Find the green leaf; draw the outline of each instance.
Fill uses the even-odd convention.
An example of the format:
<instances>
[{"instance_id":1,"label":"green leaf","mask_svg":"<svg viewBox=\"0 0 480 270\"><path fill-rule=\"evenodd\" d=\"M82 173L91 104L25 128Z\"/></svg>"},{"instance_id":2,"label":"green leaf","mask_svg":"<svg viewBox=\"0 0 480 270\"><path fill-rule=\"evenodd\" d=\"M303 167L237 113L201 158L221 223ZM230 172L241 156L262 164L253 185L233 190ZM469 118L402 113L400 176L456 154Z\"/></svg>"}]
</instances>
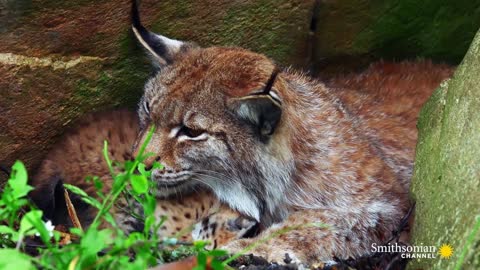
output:
<instances>
[{"instance_id":1,"label":"green leaf","mask_svg":"<svg viewBox=\"0 0 480 270\"><path fill-rule=\"evenodd\" d=\"M198 252L197 259L197 264L200 266L206 267L207 263L207 256L205 252L200 252L199 254Z\"/></svg>"},{"instance_id":2,"label":"green leaf","mask_svg":"<svg viewBox=\"0 0 480 270\"><path fill-rule=\"evenodd\" d=\"M91 197L84 197L80 198L86 203L98 209L100 209L102 207L101 203L97 200Z\"/></svg>"},{"instance_id":3,"label":"green leaf","mask_svg":"<svg viewBox=\"0 0 480 270\"><path fill-rule=\"evenodd\" d=\"M83 201L88 204L98 209L102 208L101 207L101 203L97 200L95 198L91 197L83 190L75 186L68 184L63 184L64 188L73 193L80 196L82 200Z\"/></svg>"},{"instance_id":4,"label":"green leaf","mask_svg":"<svg viewBox=\"0 0 480 270\"><path fill-rule=\"evenodd\" d=\"M222 262L219 261L214 259L214 261L213 259L210 265L212 269L213 268L215 270L223 270L224 268L224 264L223 266Z\"/></svg>"},{"instance_id":5,"label":"green leaf","mask_svg":"<svg viewBox=\"0 0 480 270\"><path fill-rule=\"evenodd\" d=\"M71 234L75 235L79 237L83 237L84 233L80 228L71 228L69 229L70 233L73 233Z\"/></svg>"},{"instance_id":6,"label":"green leaf","mask_svg":"<svg viewBox=\"0 0 480 270\"><path fill-rule=\"evenodd\" d=\"M160 170L164 168L164 166L160 163L156 161L153 163L152 169L160 169Z\"/></svg>"},{"instance_id":7,"label":"green leaf","mask_svg":"<svg viewBox=\"0 0 480 270\"><path fill-rule=\"evenodd\" d=\"M201 240L197 240L195 241L194 242L194 247L199 251L204 250L205 247L208 243L205 241Z\"/></svg>"},{"instance_id":8,"label":"green leaf","mask_svg":"<svg viewBox=\"0 0 480 270\"><path fill-rule=\"evenodd\" d=\"M114 180L113 185L111 190L111 194L113 194L119 191L124 189L126 181L130 179L126 177L128 176L128 175L124 173L120 173L114 177Z\"/></svg>"},{"instance_id":9,"label":"green leaf","mask_svg":"<svg viewBox=\"0 0 480 270\"><path fill-rule=\"evenodd\" d=\"M127 248L128 248L137 242L143 239L143 235L141 233L137 232L134 232L129 234L127 239L124 243L124 247Z\"/></svg>"},{"instance_id":10,"label":"green leaf","mask_svg":"<svg viewBox=\"0 0 480 270\"><path fill-rule=\"evenodd\" d=\"M16 161L14 165L12 167L12 173L10 178L8 181L8 183L12 189L12 195L16 198L20 198L26 196L33 188L27 184L28 178L26 169L24 165L21 161Z\"/></svg>"},{"instance_id":11,"label":"green leaf","mask_svg":"<svg viewBox=\"0 0 480 270\"><path fill-rule=\"evenodd\" d=\"M142 175L131 175L131 184L134 191L138 194L143 194L147 192L148 190L148 181L146 177Z\"/></svg>"},{"instance_id":12,"label":"green leaf","mask_svg":"<svg viewBox=\"0 0 480 270\"><path fill-rule=\"evenodd\" d=\"M21 220L20 223L19 234L26 235L30 235L35 233L39 233L39 230L36 228L40 228L42 227L46 230L42 220L42 211L38 210L32 210L24 215ZM35 229L37 230L32 230Z\"/></svg>"},{"instance_id":13,"label":"green leaf","mask_svg":"<svg viewBox=\"0 0 480 270\"><path fill-rule=\"evenodd\" d=\"M18 232L15 230L9 227L4 225L0 225L0 234L11 234L13 239L14 238L17 239L18 237Z\"/></svg>"},{"instance_id":14,"label":"green leaf","mask_svg":"<svg viewBox=\"0 0 480 270\"><path fill-rule=\"evenodd\" d=\"M145 220L144 225L144 233L148 233L155 223L155 217L153 215L149 215ZM152 232L155 233L157 232Z\"/></svg>"},{"instance_id":15,"label":"green leaf","mask_svg":"<svg viewBox=\"0 0 480 270\"><path fill-rule=\"evenodd\" d=\"M209 252L208 251L208 255L215 257L220 257L228 255L228 252L224 250L214 249L216 250L213 250Z\"/></svg>"},{"instance_id":16,"label":"green leaf","mask_svg":"<svg viewBox=\"0 0 480 270\"><path fill-rule=\"evenodd\" d=\"M94 175L93 180L94 186L96 190L102 190L103 186L104 186L103 183L103 182L99 177L95 176Z\"/></svg>"},{"instance_id":17,"label":"green leaf","mask_svg":"<svg viewBox=\"0 0 480 270\"><path fill-rule=\"evenodd\" d=\"M112 215L111 213L107 212L103 214L105 215L103 216L106 221L110 224L111 224L113 228L118 228L118 226L115 219Z\"/></svg>"},{"instance_id":18,"label":"green leaf","mask_svg":"<svg viewBox=\"0 0 480 270\"><path fill-rule=\"evenodd\" d=\"M53 235L55 242L58 242L59 241L61 237L61 233L57 231L55 231L54 230Z\"/></svg>"},{"instance_id":19,"label":"green leaf","mask_svg":"<svg viewBox=\"0 0 480 270\"><path fill-rule=\"evenodd\" d=\"M155 130L155 126L153 124L148 132L146 137L138 152L138 157L137 155L136 159L140 159L144 158L144 154L146 147L150 141L152 137Z\"/></svg>"},{"instance_id":20,"label":"green leaf","mask_svg":"<svg viewBox=\"0 0 480 270\"><path fill-rule=\"evenodd\" d=\"M91 257L96 257L98 252L102 250L107 247L109 243L113 241L112 237L113 233L110 229L106 229L99 231L97 229L90 227L85 233L82 238L80 244L81 249L82 248L83 252L82 256Z\"/></svg>"},{"instance_id":21,"label":"green leaf","mask_svg":"<svg viewBox=\"0 0 480 270\"><path fill-rule=\"evenodd\" d=\"M143 163L139 163L137 168L138 170L141 174L142 175L146 177L147 177L146 165Z\"/></svg>"},{"instance_id":22,"label":"green leaf","mask_svg":"<svg viewBox=\"0 0 480 270\"><path fill-rule=\"evenodd\" d=\"M26 185L28 177L27 178L27 173L26 169L24 165L21 161L16 161L14 165L12 167L13 172L14 172L17 183L21 183L22 185Z\"/></svg>"},{"instance_id":23,"label":"green leaf","mask_svg":"<svg viewBox=\"0 0 480 270\"><path fill-rule=\"evenodd\" d=\"M24 254L17 250L13 249L0 249L0 269L20 269L24 270L35 269L29 256Z\"/></svg>"},{"instance_id":24,"label":"green leaf","mask_svg":"<svg viewBox=\"0 0 480 270\"><path fill-rule=\"evenodd\" d=\"M104 144L103 151L103 155L108 167L110 172L112 176L114 176L114 172L112 164L112 162L109 157L108 150L108 143L105 139Z\"/></svg>"},{"instance_id":25,"label":"green leaf","mask_svg":"<svg viewBox=\"0 0 480 270\"><path fill-rule=\"evenodd\" d=\"M136 162L132 161L128 160L130 161L125 161L124 164L123 169L124 167L124 171L129 171L135 166Z\"/></svg>"},{"instance_id":26,"label":"green leaf","mask_svg":"<svg viewBox=\"0 0 480 270\"><path fill-rule=\"evenodd\" d=\"M83 197L89 197L89 195L83 190L75 186L68 184L63 184L64 188L68 189L70 191L75 194L79 195Z\"/></svg>"},{"instance_id":27,"label":"green leaf","mask_svg":"<svg viewBox=\"0 0 480 270\"><path fill-rule=\"evenodd\" d=\"M152 196L148 194L146 194L145 200L142 205L143 205L144 211L144 215L148 217L148 216L152 215L155 211L156 205L156 199Z\"/></svg>"}]
</instances>

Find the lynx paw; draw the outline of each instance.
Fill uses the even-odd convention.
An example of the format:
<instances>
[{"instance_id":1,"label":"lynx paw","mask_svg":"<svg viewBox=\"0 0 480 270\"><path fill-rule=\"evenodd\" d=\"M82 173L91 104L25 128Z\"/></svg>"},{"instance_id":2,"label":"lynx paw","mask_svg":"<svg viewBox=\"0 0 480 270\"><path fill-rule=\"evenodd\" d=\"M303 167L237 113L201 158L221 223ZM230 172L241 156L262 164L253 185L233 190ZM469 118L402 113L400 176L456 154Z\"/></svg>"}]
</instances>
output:
<instances>
[{"instance_id":1,"label":"lynx paw","mask_svg":"<svg viewBox=\"0 0 480 270\"><path fill-rule=\"evenodd\" d=\"M253 254L253 255L265 258L268 262L274 262L278 264L299 264L299 265L303 263L299 255L289 249L284 249L274 245L261 244L254 249L248 251L248 254ZM222 248L233 254L242 252L245 248L259 241L259 239L240 239L232 242L226 245Z\"/></svg>"},{"instance_id":2,"label":"lynx paw","mask_svg":"<svg viewBox=\"0 0 480 270\"><path fill-rule=\"evenodd\" d=\"M301 265L302 261L299 259L295 253L289 250L278 250L271 252L267 257L269 261L278 263L279 264L296 264Z\"/></svg>"}]
</instances>

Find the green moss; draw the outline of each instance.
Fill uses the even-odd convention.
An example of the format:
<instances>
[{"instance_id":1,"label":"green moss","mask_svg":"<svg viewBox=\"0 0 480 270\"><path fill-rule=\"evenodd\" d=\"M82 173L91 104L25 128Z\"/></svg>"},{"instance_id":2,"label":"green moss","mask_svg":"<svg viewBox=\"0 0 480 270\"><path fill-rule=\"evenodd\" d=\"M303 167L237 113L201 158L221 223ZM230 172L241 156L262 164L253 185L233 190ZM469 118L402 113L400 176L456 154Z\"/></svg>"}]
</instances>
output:
<instances>
[{"instance_id":1,"label":"green moss","mask_svg":"<svg viewBox=\"0 0 480 270\"><path fill-rule=\"evenodd\" d=\"M293 52L291 37L288 32L288 21L279 20L279 17L272 17L271 14L281 14L278 3L266 0L262 0L249 3L243 5L239 4L234 6L229 9L224 17L216 35L219 43L228 46L240 46L244 45L248 48L254 51L261 52L274 59L282 63L286 62L288 58Z\"/></svg>"},{"instance_id":2,"label":"green moss","mask_svg":"<svg viewBox=\"0 0 480 270\"><path fill-rule=\"evenodd\" d=\"M463 57L480 24L480 6L478 2L469 0L449 1L426 0L422 1L410 0L390 0L381 5L381 11L358 35L354 40L353 47L356 51L371 52L379 57L402 58L423 57L458 63Z\"/></svg>"},{"instance_id":3,"label":"green moss","mask_svg":"<svg viewBox=\"0 0 480 270\"><path fill-rule=\"evenodd\" d=\"M480 269L480 233L473 237L472 246L466 246L468 237L472 234L475 224L480 217L480 149L480 81L480 32L479 32L467 55L451 80L441 85L422 110L418 124L419 130L419 140L417 146L414 177L412 181L412 194L417 203L413 236L413 243L419 245L433 245L438 247L442 244L450 244L455 248L454 256L450 260L442 259L413 261L409 268L414 269ZM462 250L466 251L464 264L459 268L455 268Z\"/></svg>"},{"instance_id":4,"label":"green moss","mask_svg":"<svg viewBox=\"0 0 480 270\"><path fill-rule=\"evenodd\" d=\"M318 19L319 17L316 49L321 57L325 57L341 55L360 55L369 52L363 48L354 47L352 42L362 30L373 21L375 17L379 16L379 7L382 6L382 1L360 0L350 1L352 0L341 0L337 1L327 1L323 2L319 10Z\"/></svg>"},{"instance_id":5,"label":"green moss","mask_svg":"<svg viewBox=\"0 0 480 270\"><path fill-rule=\"evenodd\" d=\"M157 7L161 12L155 16L157 18L151 27L152 30L167 36L196 42L203 46L234 46L243 47L266 55L283 64L288 64L299 60L295 56L298 49L302 47L306 40L311 2L305 1L283 1L260 0L258 1L226 2L220 6L214 1L164 1Z\"/></svg>"},{"instance_id":6,"label":"green moss","mask_svg":"<svg viewBox=\"0 0 480 270\"><path fill-rule=\"evenodd\" d=\"M22 25L27 24L31 22L31 18L34 18L40 14L50 13L54 10L63 9L74 9L79 8L96 1L92 0L65 0L61 1L53 0L44 0L40 1L30 0L5 0L5 8L7 12L7 16L0 16L0 34L3 26L4 28L16 26L14 23L21 23L16 25Z\"/></svg>"},{"instance_id":7,"label":"green moss","mask_svg":"<svg viewBox=\"0 0 480 270\"><path fill-rule=\"evenodd\" d=\"M138 46L137 42L130 33L124 35L117 41L121 44L119 58L112 66L112 71L110 75L103 78L100 85L110 88L115 89L116 93L116 105L123 104L129 107L135 107L140 97L143 93L143 87L145 82L152 70L151 64L147 58L144 51Z\"/></svg>"},{"instance_id":8,"label":"green moss","mask_svg":"<svg viewBox=\"0 0 480 270\"><path fill-rule=\"evenodd\" d=\"M43 0L41 1L34 1L32 6L32 10L35 11L44 11L48 9L60 9L58 8L67 9L73 9L87 5L97 1L91 0L65 0L61 1L53 0Z\"/></svg>"},{"instance_id":9,"label":"green moss","mask_svg":"<svg viewBox=\"0 0 480 270\"><path fill-rule=\"evenodd\" d=\"M138 101L143 92L143 86L150 70L151 69L142 50L138 47L130 34L124 34L118 41L120 45L119 57L111 63L99 68L99 74L93 79L82 79L77 82L73 97L68 103L79 106L78 110L86 112L99 109L104 110L109 107L122 107L135 108Z\"/></svg>"}]
</instances>

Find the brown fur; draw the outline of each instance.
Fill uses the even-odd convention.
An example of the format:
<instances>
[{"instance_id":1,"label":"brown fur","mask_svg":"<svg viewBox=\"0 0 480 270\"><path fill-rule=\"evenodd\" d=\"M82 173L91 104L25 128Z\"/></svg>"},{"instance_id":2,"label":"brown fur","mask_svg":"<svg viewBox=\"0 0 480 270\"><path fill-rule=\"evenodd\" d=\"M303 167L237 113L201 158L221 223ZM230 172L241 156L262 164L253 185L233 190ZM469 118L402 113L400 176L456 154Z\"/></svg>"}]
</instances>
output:
<instances>
[{"instance_id":1,"label":"brown fur","mask_svg":"<svg viewBox=\"0 0 480 270\"><path fill-rule=\"evenodd\" d=\"M67 132L58 144L50 151L42 162L37 172L31 180L31 184L36 189L29 195L45 213L53 212L48 216L57 219L53 221L64 223L68 221L65 215L53 211L55 187L59 181L77 186L92 196L96 196L95 189L92 183L87 183L84 179L88 176L98 176L104 184L104 192L109 191L111 186L111 176L102 154L104 140L109 141L109 153L112 159L118 161L124 161L131 158L131 146L138 133L138 121L133 113L126 111L93 114L86 117L79 122L76 127ZM79 208L80 220L87 225L92 221L96 211L76 199ZM57 208L64 207L58 204Z\"/></svg>"},{"instance_id":2,"label":"brown fur","mask_svg":"<svg viewBox=\"0 0 480 270\"><path fill-rule=\"evenodd\" d=\"M397 216L391 218L399 220L405 212L407 201L407 195L412 168L417 136L416 123L420 109L438 85L453 74L453 69L446 65L440 65L424 60L414 62L406 61L397 63L381 61L373 64L365 71L339 76L326 83L332 94L337 96L345 111L344 117L348 115L356 120L351 127L364 136L380 158L371 157L368 161L361 161L363 155L356 153L350 159L350 165L357 163L361 165L356 175L357 186L354 193L356 203L349 206L354 209L368 199L365 192L371 193L375 187L390 191L384 195L392 201L400 199L401 204L396 206L399 210ZM373 227L361 229L355 229L369 216L362 213L356 214L345 211L338 213L332 212L327 207L317 210L302 210L291 215L282 224L264 231L258 238L267 236L295 225L317 222L333 226L335 234L326 229L320 229L313 227L293 231L280 236L278 240L272 239L255 249L255 253L281 262L287 253L299 261L315 262L324 254L324 260L329 257L327 252L332 252L336 257L345 258L358 256L370 252L372 240L382 243L391 236L395 226L383 227L388 221L381 216ZM240 240L227 246L230 250L237 251L251 244L251 240ZM381 183L366 183L369 176L378 177ZM344 231L340 229L346 225L352 229ZM301 252L294 243L301 243ZM329 186L323 186L323 190L328 192ZM382 162L387 164L380 170ZM332 165L337 168L338 160ZM333 174L342 173L334 170ZM303 142L305 137L299 136ZM306 167L306 171L314 169ZM396 186L396 181L402 185ZM409 239L404 234L403 239Z\"/></svg>"},{"instance_id":3,"label":"brown fur","mask_svg":"<svg viewBox=\"0 0 480 270\"><path fill-rule=\"evenodd\" d=\"M273 62L264 56L238 48L195 48L188 44L188 49L170 49L177 52L169 65L160 65L160 72L147 82L139 111L143 129L137 145L141 143L150 126L155 125L156 130L146 150L157 154L148 161L160 160L167 168L153 172L153 180L158 182L158 197L167 197L174 193L189 194L195 187L206 186L232 208L259 221L265 229L263 236L278 230L301 224L317 223L328 224L329 229L313 227L288 232L255 249L254 253L282 263L286 252L293 260L309 263L317 261L329 261L335 256L342 258L357 257L369 253L372 243L381 244L390 237L409 207L408 190L412 170L416 136L415 124L420 107L440 82L452 73L448 67L425 62L396 64L383 62L372 65L365 73L348 76L331 81L328 86L290 70L280 70L270 91L265 90L278 70ZM226 248L232 251L238 251L258 238L229 243ZM167 40L166 45L180 46Z\"/></svg>"},{"instance_id":4,"label":"brown fur","mask_svg":"<svg viewBox=\"0 0 480 270\"><path fill-rule=\"evenodd\" d=\"M113 161L124 162L131 159L131 149L138 132L138 120L134 113L126 111L112 111L114 112L92 114L84 118L74 128L70 130L45 158L36 174L32 179L31 184L35 188L30 195L40 208L50 215L55 224L69 224L70 222L66 212L61 212L65 205L54 205L54 199L55 187L59 180L79 187L92 196L97 197L93 183L84 181L87 176L99 176L104 185L103 192L110 191L112 179L102 153L104 140L108 141L109 156ZM221 204L208 193L202 192L179 198L168 200L159 200L155 214L159 221L162 216L167 218L160 229L161 236L170 237L177 236L186 241L193 240L189 228L195 227L197 223L220 227L214 232L206 231L194 236L199 239L208 240L216 244L224 244L233 238L238 238L241 231L235 228L221 227L231 219L235 220L239 217L238 213L233 211ZM127 211L124 200L120 200L115 206L112 213L120 226L127 232L134 230L142 230L138 221ZM88 226L97 212L77 199L74 200L80 220L83 226Z\"/></svg>"}]
</instances>

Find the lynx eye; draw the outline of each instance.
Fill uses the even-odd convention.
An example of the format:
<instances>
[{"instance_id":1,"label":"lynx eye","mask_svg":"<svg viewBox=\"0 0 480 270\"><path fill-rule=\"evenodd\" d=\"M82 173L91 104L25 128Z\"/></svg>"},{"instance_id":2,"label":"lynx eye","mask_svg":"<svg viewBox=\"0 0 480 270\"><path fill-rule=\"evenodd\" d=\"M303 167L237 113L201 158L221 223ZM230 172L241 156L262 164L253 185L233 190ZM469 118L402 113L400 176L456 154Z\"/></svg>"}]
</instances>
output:
<instances>
[{"instance_id":1,"label":"lynx eye","mask_svg":"<svg viewBox=\"0 0 480 270\"><path fill-rule=\"evenodd\" d=\"M178 136L184 135L185 136L192 138L197 137L205 133L203 130L197 129L193 129L186 126L182 126L177 135Z\"/></svg>"},{"instance_id":2,"label":"lynx eye","mask_svg":"<svg viewBox=\"0 0 480 270\"><path fill-rule=\"evenodd\" d=\"M181 126L176 135L178 137L185 136L191 139L196 140L202 140L207 138L207 136L205 130L197 129L188 127L184 125L182 126Z\"/></svg>"}]
</instances>

